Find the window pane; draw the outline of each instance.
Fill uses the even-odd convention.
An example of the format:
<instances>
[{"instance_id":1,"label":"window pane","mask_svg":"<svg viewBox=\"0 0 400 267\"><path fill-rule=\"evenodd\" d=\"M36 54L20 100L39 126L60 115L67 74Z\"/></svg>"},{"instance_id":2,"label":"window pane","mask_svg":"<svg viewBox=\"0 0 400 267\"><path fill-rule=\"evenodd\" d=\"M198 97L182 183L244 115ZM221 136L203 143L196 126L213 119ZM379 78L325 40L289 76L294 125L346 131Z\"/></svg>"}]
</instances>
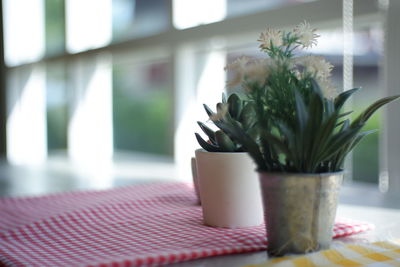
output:
<instances>
[{"instance_id":1,"label":"window pane","mask_svg":"<svg viewBox=\"0 0 400 267\"><path fill-rule=\"evenodd\" d=\"M65 79L65 69L63 64L52 64L47 66L46 96L47 108L47 143L49 152L57 150L66 150L67 146L67 135L68 113L68 105L67 107L68 100Z\"/></svg>"},{"instance_id":2,"label":"window pane","mask_svg":"<svg viewBox=\"0 0 400 267\"><path fill-rule=\"evenodd\" d=\"M112 8L113 40L124 40L136 37L141 37L162 32L168 28L169 22L168 1L162 0L113 0L112 4Z\"/></svg>"},{"instance_id":3,"label":"window pane","mask_svg":"<svg viewBox=\"0 0 400 267\"><path fill-rule=\"evenodd\" d=\"M383 35L381 26L376 25L359 29L355 33L354 54L354 86L363 88L357 94L353 102L354 110L360 111L379 98L383 97L381 89L380 72L379 68L381 57ZM379 169L379 136L381 133L381 127L382 109L373 115L364 128L364 130L378 129L378 131L364 138L353 152L353 176L355 180L367 182L378 183Z\"/></svg>"},{"instance_id":4,"label":"window pane","mask_svg":"<svg viewBox=\"0 0 400 267\"><path fill-rule=\"evenodd\" d=\"M7 83L7 108L8 112L7 117L7 159L12 164L19 164L24 165L39 164L43 163L47 155L46 142L45 89L45 71L42 65L36 64L12 69L8 72Z\"/></svg>"},{"instance_id":5,"label":"window pane","mask_svg":"<svg viewBox=\"0 0 400 267\"><path fill-rule=\"evenodd\" d=\"M38 60L43 56L45 47L44 44L44 0L32 0L28 1L20 0L8 0L3 1L4 21L4 39L5 61L8 66L13 66Z\"/></svg>"},{"instance_id":6,"label":"window pane","mask_svg":"<svg viewBox=\"0 0 400 267\"><path fill-rule=\"evenodd\" d=\"M207 24L220 21L226 18L226 0L204 0L200 1L194 0L173 0L173 15L174 13L173 22L174 26L178 29L184 29L204 24Z\"/></svg>"},{"instance_id":7,"label":"window pane","mask_svg":"<svg viewBox=\"0 0 400 267\"><path fill-rule=\"evenodd\" d=\"M196 0L173 0L173 15L174 13L173 22L174 26L178 29L183 29L216 22L221 21L227 18L247 15L270 9L275 9L297 4L315 1L317 0L250 0L246 1L240 0L204 0L200 1Z\"/></svg>"},{"instance_id":8,"label":"window pane","mask_svg":"<svg viewBox=\"0 0 400 267\"><path fill-rule=\"evenodd\" d=\"M46 54L51 55L63 53L65 49L65 25L64 4L64 0L45 0L45 16L46 38Z\"/></svg>"},{"instance_id":9,"label":"window pane","mask_svg":"<svg viewBox=\"0 0 400 267\"><path fill-rule=\"evenodd\" d=\"M97 48L107 45L111 41L112 19L111 11L112 5L112 0L87 0L83 1L77 0L66 0L66 7L67 51L74 53Z\"/></svg>"},{"instance_id":10,"label":"window pane","mask_svg":"<svg viewBox=\"0 0 400 267\"><path fill-rule=\"evenodd\" d=\"M68 152L72 160L89 165L96 163L108 164L111 160L113 151L112 142L112 66L111 55L107 53L103 53L92 57L82 57L68 63L68 82L69 94L71 94L70 109L69 107L70 118L68 128ZM107 167L103 165L99 167Z\"/></svg>"},{"instance_id":11,"label":"window pane","mask_svg":"<svg viewBox=\"0 0 400 267\"><path fill-rule=\"evenodd\" d=\"M231 17L255 13L261 10L265 10L279 8L290 5L303 3L307 2L316 1L314 0L267 0L269 1L261 0L252 0L248 1L236 0L227 0L227 17Z\"/></svg>"},{"instance_id":12,"label":"window pane","mask_svg":"<svg viewBox=\"0 0 400 267\"><path fill-rule=\"evenodd\" d=\"M115 64L113 70L113 102L114 146L115 150L120 150L142 152L157 154L172 155L173 143L173 107L171 90L168 86L169 82L168 77L168 63L164 61L134 64L127 63L119 64Z\"/></svg>"}]
</instances>

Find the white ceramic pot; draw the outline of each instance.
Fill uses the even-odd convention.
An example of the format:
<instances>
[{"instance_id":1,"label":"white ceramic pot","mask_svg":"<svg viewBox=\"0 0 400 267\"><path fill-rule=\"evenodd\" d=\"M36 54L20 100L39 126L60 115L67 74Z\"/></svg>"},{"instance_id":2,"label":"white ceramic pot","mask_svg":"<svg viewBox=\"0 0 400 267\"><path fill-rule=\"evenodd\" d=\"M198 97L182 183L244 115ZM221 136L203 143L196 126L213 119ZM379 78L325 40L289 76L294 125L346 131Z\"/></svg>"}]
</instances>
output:
<instances>
[{"instance_id":1,"label":"white ceramic pot","mask_svg":"<svg viewBox=\"0 0 400 267\"><path fill-rule=\"evenodd\" d=\"M203 213L204 223L211 226L231 228L256 226L263 223L263 212L259 181L256 171L256 167L249 155L243 152L228 153L208 152L202 149L198 149L195 153L201 202Z\"/></svg>"},{"instance_id":2,"label":"white ceramic pot","mask_svg":"<svg viewBox=\"0 0 400 267\"><path fill-rule=\"evenodd\" d=\"M191 160L191 164L192 176L194 188L198 203L199 204L201 204L200 198L199 187L197 172L197 168L196 161L195 157L192 157Z\"/></svg>"}]
</instances>

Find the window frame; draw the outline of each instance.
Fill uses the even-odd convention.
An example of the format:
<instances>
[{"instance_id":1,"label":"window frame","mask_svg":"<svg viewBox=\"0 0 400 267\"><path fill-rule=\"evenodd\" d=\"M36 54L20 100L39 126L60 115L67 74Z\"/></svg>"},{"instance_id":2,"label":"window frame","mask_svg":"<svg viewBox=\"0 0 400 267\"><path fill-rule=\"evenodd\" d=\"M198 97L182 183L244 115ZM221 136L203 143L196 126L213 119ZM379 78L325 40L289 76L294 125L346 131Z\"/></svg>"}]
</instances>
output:
<instances>
[{"instance_id":1,"label":"window frame","mask_svg":"<svg viewBox=\"0 0 400 267\"><path fill-rule=\"evenodd\" d=\"M46 55L38 61L10 67L5 65L4 58L4 43L3 26L0 33L2 37L0 44L2 62L0 69L0 99L1 103L0 118L0 154L6 156L6 95L5 79L7 78L7 73L16 68L32 65L60 62L65 62L67 66L74 65L71 63L87 58L91 58L103 53L110 54L116 57L133 52L138 55L144 50L143 59L147 58L145 54L154 49L161 49L170 58L170 77L174 98L174 129L176 130L182 117L182 113L186 110L188 102L196 98L195 88L182 78L182 68L178 64L183 64L179 59L180 54L188 48L195 50L207 49L216 37L223 40L225 44L240 46L246 40L252 40L266 26L284 28L290 27L307 18L307 22L320 29L342 27L343 7L344 0L322 0L296 4L269 10L263 10L253 14L247 14L237 17L230 17L222 21L181 30L175 29L172 23L173 19L173 0L168 0L168 12L171 17L166 31L149 36L121 41L115 41L106 46L76 53L68 53L64 49L64 53L56 55ZM399 4L390 2L390 8L383 15L375 0L354 0L354 24L370 23L372 21L386 21L385 59L384 68L385 86L384 95L395 94L400 91L393 86L397 80L395 70L400 68L394 58L386 56L395 50L395 46L399 41L399 34L395 32L395 12L400 10ZM388 112L384 112L384 136L381 143L380 157L383 175L389 169L394 171L388 174L396 178L390 180L390 191L400 192L399 164L395 164L394 159L400 145L390 146L396 139L397 127L394 127L400 111L390 106ZM3 14L1 6L1 16Z\"/></svg>"}]
</instances>

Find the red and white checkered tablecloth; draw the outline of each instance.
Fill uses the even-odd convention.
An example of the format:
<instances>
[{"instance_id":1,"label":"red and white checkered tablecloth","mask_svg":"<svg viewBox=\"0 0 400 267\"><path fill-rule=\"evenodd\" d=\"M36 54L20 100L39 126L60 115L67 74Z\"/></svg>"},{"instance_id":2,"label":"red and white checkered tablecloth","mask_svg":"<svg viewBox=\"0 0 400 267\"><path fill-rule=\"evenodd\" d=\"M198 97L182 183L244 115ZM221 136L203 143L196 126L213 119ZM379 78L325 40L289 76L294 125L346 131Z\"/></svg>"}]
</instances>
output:
<instances>
[{"instance_id":1,"label":"red and white checkered tablecloth","mask_svg":"<svg viewBox=\"0 0 400 267\"><path fill-rule=\"evenodd\" d=\"M203 225L201 207L196 204L196 199L191 185L183 183L155 183L118 188L104 191L74 192L50 195L41 197L15 198L0 198L0 265L13 266L153 266L190 260L205 257L228 254L259 251L265 249L267 243L263 226L237 229L214 228ZM335 226L334 237L341 237L372 229L372 224L349 221L338 221Z\"/></svg>"}]
</instances>

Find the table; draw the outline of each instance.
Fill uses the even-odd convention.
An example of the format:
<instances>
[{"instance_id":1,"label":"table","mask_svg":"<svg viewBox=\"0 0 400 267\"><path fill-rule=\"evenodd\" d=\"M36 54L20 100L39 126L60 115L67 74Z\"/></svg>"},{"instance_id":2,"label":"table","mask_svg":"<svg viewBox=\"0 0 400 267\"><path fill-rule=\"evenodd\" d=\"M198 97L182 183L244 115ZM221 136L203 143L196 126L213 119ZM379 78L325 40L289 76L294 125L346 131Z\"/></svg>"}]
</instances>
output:
<instances>
[{"instance_id":1,"label":"table","mask_svg":"<svg viewBox=\"0 0 400 267\"><path fill-rule=\"evenodd\" d=\"M398 209L400 202L396 197L379 194L378 190L371 186L362 185L358 187L354 187L346 186L343 188L338 209L338 216L371 222L376 225L376 230L344 238L337 239L333 242L333 246L339 246L345 243L358 243L378 241L396 238L400 238L400 210ZM89 182L91 178L84 175L78 175L70 170L66 171L55 171L51 168L20 168L9 166L4 163L0 165L0 195L16 196L39 195L50 193L74 190L79 189L99 189ZM254 264L261 263L267 260L267 256L266 252L253 253L206 258L193 261L176 264L172 266L242 266L248 264ZM110 183L102 188L133 184L165 180L167 178L152 178L142 179L119 176L110 176ZM381 206L388 206L393 208L386 208ZM365 206L365 204L374 206Z\"/></svg>"},{"instance_id":2,"label":"table","mask_svg":"<svg viewBox=\"0 0 400 267\"><path fill-rule=\"evenodd\" d=\"M336 247L345 244L352 243L356 244L387 240L390 239L400 239L400 210L394 209L370 207L366 207L346 204L340 204L338 208L337 215L341 217L346 217L359 220L367 221L375 224L376 228L375 230L347 237L335 239L333 242L332 247ZM248 264L257 264L262 263L268 260L267 252L262 252L234 255L221 256L196 260L188 262L171 265L173 266L180 267L199 266L206 267L211 266L230 267L242 266Z\"/></svg>"}]
</instances>

